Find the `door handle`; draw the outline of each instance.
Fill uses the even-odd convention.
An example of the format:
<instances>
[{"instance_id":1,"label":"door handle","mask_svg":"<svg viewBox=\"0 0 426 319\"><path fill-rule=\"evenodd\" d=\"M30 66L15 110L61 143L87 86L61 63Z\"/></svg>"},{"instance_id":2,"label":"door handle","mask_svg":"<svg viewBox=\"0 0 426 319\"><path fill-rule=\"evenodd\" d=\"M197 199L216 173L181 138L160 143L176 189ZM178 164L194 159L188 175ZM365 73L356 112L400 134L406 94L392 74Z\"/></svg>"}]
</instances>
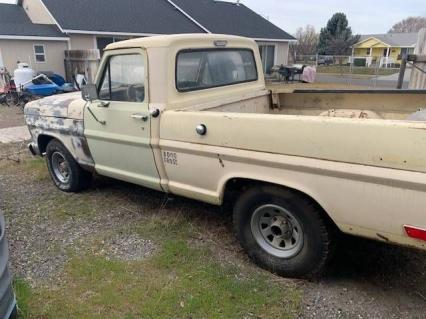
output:
<instances>
[{"instance_id":1,"label":"door handle","mask_svg":"<svg viewBox=\"0 0 426 319\"><path fill-rule=\"evenodd\" d=\"M147 121L149 117L147 115L141 114L135 113L137 114L133 114L132 113L131 118L138 120Z\"/></svg>"},{"instance_id":2,"label":"door handle","mask_svg":"<svg viewBox=\"0 0 426 319\"><path fill-rule=\"evenodd\" d=\"M99 107L108 108L110 104L110 102L106 101L101 101L97 106Z\"/></svg>"}]
</instances>

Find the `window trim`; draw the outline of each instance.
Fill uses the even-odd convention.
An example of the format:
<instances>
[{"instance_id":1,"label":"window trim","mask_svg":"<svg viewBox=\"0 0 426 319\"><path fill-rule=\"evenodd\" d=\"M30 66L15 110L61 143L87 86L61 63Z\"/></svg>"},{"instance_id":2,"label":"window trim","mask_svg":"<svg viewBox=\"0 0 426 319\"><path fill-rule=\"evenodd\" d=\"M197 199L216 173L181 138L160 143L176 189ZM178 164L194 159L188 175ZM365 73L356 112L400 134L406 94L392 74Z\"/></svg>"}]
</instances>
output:
<instances>
[{"instance_id":1,"label":"window trim","mask_svg":"<svg viewBox=\"0 0 426 319\"><path fill-rule=\"evenodd\" d=\"M46 48L44 44L33 44L33 51L34 55L35 63L43 64L47 63L47 59ZM37 53L35 48L37 47L42 47L43 49L43 53ZM37 61L37 56L42 56L44 57L44 61Z\"/></svg>"},{"instance_id":2,"label":"window trim","mask_svg":"<svg viewBox=\"0 0 426 319\"><path fill-rule=\"evenodd\" d=\"M175 87L178 92L181 93L195 92L205 90L217 88L237 85L245 83L257 82L259 79L259 74L258 69L255 52L250 48L201 48L197 49L184 49L177 52L175 59ZM192 89L182 89L178 88L178 61L179 55L183 53L204 52L213 52L216 51L246 51L251 53L253 57L254 65L256 73L256 78L252 80L246 80L230 83L232 84L223 84L215 85L207 87L203 87Z\"/></svg>"},{"instance_id":3,"label":"window trim","mask_svg":"<svg viewBox=\"0 0 426 319\"><path fill-rule=\"evenodd\" d=\"M109 85L109 99L103 99L99 98L99 100L117 103L146 103L147 101L147 71L146 65L147 65L145 56L139 52L129 52L121 53L113 52L116 54L108 54L105 59L105 62L99 67L100 75L99 80L96 80L96 85L98 97L100 97L101 84L102 84L105 78L106 72L109 71L108 77ZM122 56L126 55L138 55L141 57L144 64L144 68L145 70L143 75L144 77L144 99L142 102L134 101L118 101L112 100L111 94L112 90L111 76L110 65L110 61L113 57Z\"/></svg>"}]
</instances>

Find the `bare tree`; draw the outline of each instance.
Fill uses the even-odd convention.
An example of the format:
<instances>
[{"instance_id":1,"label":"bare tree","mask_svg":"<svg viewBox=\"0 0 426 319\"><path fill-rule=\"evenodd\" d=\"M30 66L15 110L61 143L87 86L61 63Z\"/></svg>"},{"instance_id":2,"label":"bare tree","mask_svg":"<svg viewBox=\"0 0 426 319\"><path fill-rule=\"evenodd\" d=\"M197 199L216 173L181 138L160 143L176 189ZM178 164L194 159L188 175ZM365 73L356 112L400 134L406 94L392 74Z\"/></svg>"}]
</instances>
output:
<instances>
[{"instance_id":1,"label":"bare tree","mask_svg":"<svg viewBox=\"0 0 426 319\"><path fill-rule=\"evenodd\" d=\"M420 17L409 17L395 24L389 31L389 33L404 33L417 32L421 29L426 27L426 17L418 16Z\"/></svg>"},{"instance_id":2,"label":"bare tree","mask_svg":"<svg viewBox=\"0 0 426 319\"><path fill-rule=\"evenodd\" d=\"M315 30L314 26L308 25L303 28L302 27L298 28L295 35L297 42L291 45L290 49L291 51L291 55L295 60L296 55L312 55L316 54L317 47L319 38L319 34Z\"/></svg>"}]
</instances>

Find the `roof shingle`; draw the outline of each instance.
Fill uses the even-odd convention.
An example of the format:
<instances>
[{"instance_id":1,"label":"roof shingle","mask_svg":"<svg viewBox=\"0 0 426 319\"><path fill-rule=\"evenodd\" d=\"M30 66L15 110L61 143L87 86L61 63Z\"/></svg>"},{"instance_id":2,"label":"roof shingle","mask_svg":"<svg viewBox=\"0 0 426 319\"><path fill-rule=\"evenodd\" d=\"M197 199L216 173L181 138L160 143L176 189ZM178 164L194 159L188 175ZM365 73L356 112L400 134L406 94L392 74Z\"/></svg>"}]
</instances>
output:
<instances>
[{"instance_id":1,"label":"roof shingle","mask_svg":"<svg viewBox=\"0 0 426 319\"><path fill-rule=\"evenodd\" d=\"M295 38L244 5L235 3L211 0L171 0L178 6L211 32L215 33L236 35L260 39L296 40Z\"/></svg>"},{"instance_id":2,"label":"roof shingle","mask_svg":"<svg viewBox=\"0 0 426 319\"><path fill-rule=\"evenodd\" d=\"M5 36L25 36L48 37L66 37L60 31L56 25L37 24L33 24L22 7L12 4L0 4L0 35Z\"/></svg>"},{"instance_id":3,"label":"roof shingle","mask_svg":"<svg viewBox=\"0 0 426 319\"><path fill-rule=\"evenodd\" d=\"M42 0L63 30L76 30L87 31L151 34L201 33L205 31L166 0L64 0ZM243 36L254 38L288 40L293 40L293 37L253 11L241 4L210 0L174 0L172 1L200 24L213 33L218 33Z\"/></svg>"},{"instance_id":4,"label":"roof shingle","mask_svg":"<svg viewBox=\"0 0 426 319\"><path fill-rule=\"evenodd\" d=\"M77 30L97 32L113 32L143 34L162 34L185 33L199 33L204 31L174 8L166 0L66 0L42 0L61 27L65 30Z\"/></svg>"},{"instance_id":5,"label":"roof shingle","mask_svg":"<svg viewBox=\"0 0 426 319\"><path fill-rule=\"evenodd\" d=\"M385 34L378 34L362 35L360 39L360 43L361 42L368 39L373 37L379 40L384 43L394 47L411 47L415 45L417 41L417 39L418 33L389 33Z\"/></svg>"}]
</instances>

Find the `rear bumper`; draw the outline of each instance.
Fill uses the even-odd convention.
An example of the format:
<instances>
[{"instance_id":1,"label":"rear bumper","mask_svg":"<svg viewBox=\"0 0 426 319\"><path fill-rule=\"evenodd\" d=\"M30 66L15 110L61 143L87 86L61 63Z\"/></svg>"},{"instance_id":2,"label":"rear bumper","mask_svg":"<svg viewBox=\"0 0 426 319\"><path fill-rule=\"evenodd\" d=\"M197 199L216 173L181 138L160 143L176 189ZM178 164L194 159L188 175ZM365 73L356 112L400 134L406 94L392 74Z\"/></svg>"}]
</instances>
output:
<instances>
[{"instance_id":1,"label":"rear bumper","mask_svg":"<svg viewBox=\"0 0 426 319\"><path fill-rule=\"evenodd\" d=\"M16 304L15 296L13 292L10 273L8 267L8 249L7 242L5 236L5 223L3 215L0 212L0 319L9 319L14 311Z\"/></svg>"}]
</instances>

